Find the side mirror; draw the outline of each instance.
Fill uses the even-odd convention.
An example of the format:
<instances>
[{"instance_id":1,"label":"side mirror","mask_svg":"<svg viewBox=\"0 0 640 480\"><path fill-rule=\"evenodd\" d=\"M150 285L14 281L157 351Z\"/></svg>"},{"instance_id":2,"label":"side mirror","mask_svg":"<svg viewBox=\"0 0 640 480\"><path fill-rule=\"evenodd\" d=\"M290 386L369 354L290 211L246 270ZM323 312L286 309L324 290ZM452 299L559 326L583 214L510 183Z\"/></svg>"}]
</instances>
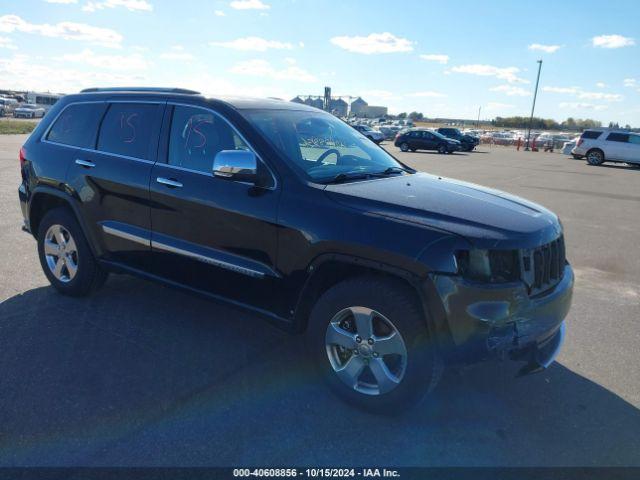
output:
<instances>
[{"instance_id":1,"label":"side mirror","mask_svg":"<svg viewBox=\"0 0 640 480\"><path fill-rule=\"evenodd\" d=\"M213 164L213 174L214 176L231 180L254 183L257 179L257 161L256 156L253 152L245 150L222 150L215 156Z\"/></svg>"}]
</instances>

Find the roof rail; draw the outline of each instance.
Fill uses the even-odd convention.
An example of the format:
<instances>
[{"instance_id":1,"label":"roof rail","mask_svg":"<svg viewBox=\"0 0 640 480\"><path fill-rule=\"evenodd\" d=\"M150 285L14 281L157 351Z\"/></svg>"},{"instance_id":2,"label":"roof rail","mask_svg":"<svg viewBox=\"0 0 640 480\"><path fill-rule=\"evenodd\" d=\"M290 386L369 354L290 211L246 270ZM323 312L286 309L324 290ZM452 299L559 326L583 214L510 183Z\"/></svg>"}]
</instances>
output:
<instances>
[{"instance_id":1,"label":"roof rail","mask_svg":"<svg viewBox=\"0 0 640 480\"><path fill-rule=\"evenodd\" d=\"M188 94L197 95L201 93L193 90L179 88L145 87L111 87L101 88L93 87L84 89L79 93L107 92L148 92L165 93Z\"/></svg>"}]
</instances>

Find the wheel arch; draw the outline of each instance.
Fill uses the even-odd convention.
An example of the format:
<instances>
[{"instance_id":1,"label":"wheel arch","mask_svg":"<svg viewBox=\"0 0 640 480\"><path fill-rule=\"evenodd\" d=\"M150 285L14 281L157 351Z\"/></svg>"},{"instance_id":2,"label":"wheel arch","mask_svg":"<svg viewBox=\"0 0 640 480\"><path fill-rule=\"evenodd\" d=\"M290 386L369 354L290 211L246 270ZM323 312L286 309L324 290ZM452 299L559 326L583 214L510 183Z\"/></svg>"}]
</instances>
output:
<instances>
[{"instance_id":1,"label":"wheel arch","mask_svg":"<svg viewBox=\"0 0 640 480\"><path fill-rule=\"evenodd\" d=\"M93 253L97 258L99 253L96 249L96 243L81 214L77 201L67 194L56 189L48 187L37 187L31 195L28 214L30 231L33 236L37 240L39 226L46 213L56 208L66 208L74 215Z\"/></svg>"},{"instance_id":2,"label":"wheel arch","mask_svg":"<svg viewBox=\"0 0 640 480\"><path fill-rule=\"evenodd\" d=\"M295 332L301 333L306 330L310 314L314 306L323 293L335 285L349 278L368 275L372 276L383 277L400 284L412 292L422 309L426 325L430 334L435 336L439 342L443 340L442 335L449 331L447 325L442 323L443 317L439 314L443 307L431 304L438 301L437 294L433 295L436 288L432 285L428 285L431 281L430 277L423 278L415 273L390 265L358 257L341 254L323 254L315 259L308 267L309 274L299 294L293 318L293 328Z\"/></svg>"}]
</instances>

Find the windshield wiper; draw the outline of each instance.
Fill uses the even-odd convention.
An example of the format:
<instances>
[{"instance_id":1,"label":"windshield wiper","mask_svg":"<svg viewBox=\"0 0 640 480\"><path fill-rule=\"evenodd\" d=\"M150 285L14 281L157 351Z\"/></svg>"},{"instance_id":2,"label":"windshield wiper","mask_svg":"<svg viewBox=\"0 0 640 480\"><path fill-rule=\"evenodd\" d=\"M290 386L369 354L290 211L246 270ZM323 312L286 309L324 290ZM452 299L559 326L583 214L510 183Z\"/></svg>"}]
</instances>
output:
<instances>
[{"instance_id":1,"label":"windshield wiper","mask_svg":"<svg viewBox=\"0 0 640 480\"><path fill-rule=\"evenodd\" d=\"M318 180L319 183L326 184L340 183L348 180L365 179L370 178L371 174L362 172L347 172L345 173L340 173L332 177L327 178Z\"/></svg>"}]
</instances>

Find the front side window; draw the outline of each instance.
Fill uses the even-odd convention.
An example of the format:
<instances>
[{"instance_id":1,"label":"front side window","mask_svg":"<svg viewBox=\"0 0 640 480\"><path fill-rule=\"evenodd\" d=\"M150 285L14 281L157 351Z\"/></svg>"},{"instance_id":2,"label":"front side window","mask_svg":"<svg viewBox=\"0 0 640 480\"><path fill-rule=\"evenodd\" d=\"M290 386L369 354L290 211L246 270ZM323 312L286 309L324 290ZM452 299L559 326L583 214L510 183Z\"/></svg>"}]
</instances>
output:
<instances>
[{"instance_id":1,"label":"front side window","mask_svg":"<svg viewBox=\"0 0 640 480\"><path fill-rule=\"evenodd\" d=\"M264 136L279 153L299 172L312 181L322 182L329 181L339 175L380 173L390 168L403 169L405 168L382 149L371 142L363 135L332 115L320 111L316 112L301 110L246 110L241 112Z\"/></svg>"},{"instance_id":2,"label":"front side window","mask_svg":"<svg viewBox=\"0 0 640 480\"><path fill-rule=\"evenodd\" d=\"M246 150L250 149L226 121L212 112L197 108L182 106L176 106L173 114L169 144L168 164L175 166L203 172L211 172L215 155L223 150Z\"/></svg>"},{"instance_id":3,"label":"front side window","mask_svg":"<svg viewBox=\"0 0 640 480\"><path fill-rule=\"evenodd\" d=\"M150 159L151 143L151 137L158 119L160 106L155 104L117 103L112 103L109 108L102 122L98 139L98 150L105 152L141 159Z\"/></svg>"},{"instance_id":4,"label":"front side window","mask_svg":"<svg viewBox=\"0 0 640 480\"><path fill-rule=\"evenodd\" d=\"M58 116L47 135L46 139L50 141L66 145L84 148L94 148L97 129L105 109L105 104L101 103L85 103L83 104L74 104L64 109L62 113Z\"/></svg>"}]
</instances>

